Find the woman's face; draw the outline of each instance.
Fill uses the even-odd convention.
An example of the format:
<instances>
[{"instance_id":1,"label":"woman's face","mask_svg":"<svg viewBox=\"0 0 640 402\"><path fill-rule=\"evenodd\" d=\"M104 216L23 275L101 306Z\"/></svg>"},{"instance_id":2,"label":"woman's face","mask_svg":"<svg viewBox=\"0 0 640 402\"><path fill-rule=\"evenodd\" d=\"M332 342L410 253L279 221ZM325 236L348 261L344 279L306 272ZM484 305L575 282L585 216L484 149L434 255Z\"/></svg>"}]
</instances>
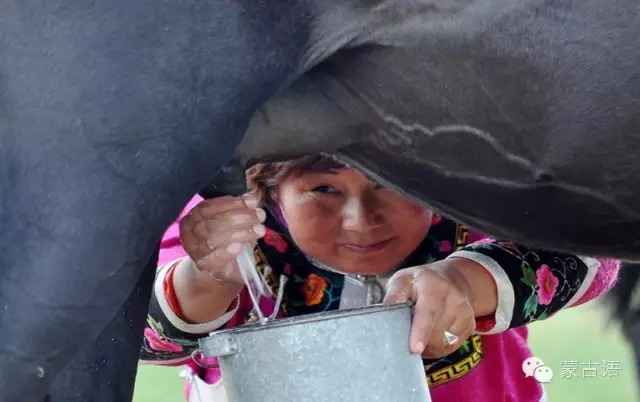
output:
<instances>
[{"instance_id":1,"label":"woman's face","mask_svg":"<svg viewBox=\"0 0 640 402\"><path fill-rule=\"evenodd\" d=\"M380 273L388 270L400 263L421 243L430 227L432 213L389 189L372 182L358 170L345 168L326 171L291 174L278 185L276 196L286 217L291 235L300 249L306 254L320 262L345 272L363 274Z\"/></svg>"}]
</instances>

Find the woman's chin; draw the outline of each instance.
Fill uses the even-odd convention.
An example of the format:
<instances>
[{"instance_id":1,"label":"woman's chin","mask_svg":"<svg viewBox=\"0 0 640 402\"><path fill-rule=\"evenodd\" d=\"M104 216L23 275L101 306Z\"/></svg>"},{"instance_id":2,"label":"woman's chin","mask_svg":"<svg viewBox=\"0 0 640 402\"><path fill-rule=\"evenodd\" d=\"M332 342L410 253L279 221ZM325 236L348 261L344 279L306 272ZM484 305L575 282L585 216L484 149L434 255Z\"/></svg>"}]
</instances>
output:
<instances>
[{"instance_id":1,"label":"woman's chin","mask_svg":"<svg viewBox=\"0 0 640 402\"><path fill-rule=\"evenodd\" d=\"M373 275L385 273L398 264L388 263L384 262L392 259L380 258L382 256L361 256L358 258L349 258L347 263L342 265L341 271L352 274L365 275Z\"/></svg>"}]
</instances>

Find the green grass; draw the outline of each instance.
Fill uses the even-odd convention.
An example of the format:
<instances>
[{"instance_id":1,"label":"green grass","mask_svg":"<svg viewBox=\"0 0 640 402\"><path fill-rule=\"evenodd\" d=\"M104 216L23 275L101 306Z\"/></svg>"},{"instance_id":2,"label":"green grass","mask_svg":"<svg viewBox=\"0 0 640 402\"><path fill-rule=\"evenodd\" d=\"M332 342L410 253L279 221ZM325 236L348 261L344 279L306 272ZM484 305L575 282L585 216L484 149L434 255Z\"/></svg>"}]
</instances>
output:
<instances>
[{"instance_id":1,"label":"green grass","mask_svg":"<svg viewBox=\"0 0 640 402\"><path fill-rule=\"evenodd\" d=\"M139 368L133 402L185 402L183 388L183 380L178 377L179 368L142 365Z\"/></svg>"},{"instance_id":2,"label":"green grass","mask_svg":"<svg viewBox=\"0 0 640 402\"><path fill-rule=\"evenodd\" d=\"M530 342L534 355L542 359L554 372L554 377L549 384L545 385L550 401L591 402L601 401L624 402L640 402L640 392L636 383L635 363L631 347L626 343L619 330L614 324L606 321L607 317L600 306L595 306L582 306L562 312L551 319L535 323L530 326ZM598 366L596 378L589 377L589 370L584 374L582 369L589 360L600 363L604 360L619 362L618 378L605 377L603 368ZM578 377L568 378L562 375L563 367L565 371L571 366L563 361L578 361L578 368L575 373Z\"/></svg>"},{"instance_id":3,"label":"green grass","mask_svg":"<svg viewBox=\"0 0 640 402\"><path fill-rule=\"evenodd\" d=\"M530 326L530 342L534 355L542 359L554 371L554 377L546 387L550 402L599 402L603 401L620 402L638 402L640 393L635 382L636 377L633 356L629 345L625 343L618 329L612 325L607 326L606 317L597 306L582 306L561 313L548 320L535 323ZM179 369L148 366L141 366L137 378L134 402L184 402L182 380L178 376ZM601 362L606 360L619 362L618 378L604 378L602 368L598 368L597 378L584 378L581 364L575 373L579 376L570 379L562 377L563 366L566 370L568 365L563 365L562 361L575 361L586 364L590 358L592 362Z\"/></svg>"}]
</instances>

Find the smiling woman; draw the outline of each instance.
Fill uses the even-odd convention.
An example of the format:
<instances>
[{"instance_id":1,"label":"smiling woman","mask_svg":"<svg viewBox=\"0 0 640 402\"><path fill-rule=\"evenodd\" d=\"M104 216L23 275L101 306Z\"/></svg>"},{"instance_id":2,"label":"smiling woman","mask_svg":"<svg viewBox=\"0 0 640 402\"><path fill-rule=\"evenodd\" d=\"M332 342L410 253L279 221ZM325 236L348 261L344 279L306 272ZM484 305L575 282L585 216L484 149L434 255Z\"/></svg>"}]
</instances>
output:
<instances>
[{"instance_id":1,"label":"smiling woman","mask_svg":"<svg viewBox=\"0 0 640 402\"><path fill-rule=\"evenodd\" d=\"M275 206L273 210L286 222L291 221L297 223L288 227L290 233L309 258L326 265L338 267L355 274L377 274L394 268L422 242L431 224L432 212L394 192L372 181L361 172L331 158L315 156L269 165L259 165L248 171L247 176L249 186L262 204ZM276 170L275 176L269 176Z\"/></svg>"},{"instance_id":2,"label":"smiling woman","mask_svg":"<svg viewBox=\"0 0 640 402\"><path fill-rule=\"evenodd\" d=\"M247 171L247 182L251 193L242 197L222 197L202 201L196 198L166 235L167 244L175 245L170 239L180 237L182 254L162 254L150 311L142 356L143 362L159 364L187 364L191 384L199 391L187 393L193 402L202 393L225 390L218 369L205 369L191 358L199 339L216 329L236 327L256 320L256 312L234 262L241 243L252 242L260 273L274 296L282 288L284 297L280 305L271 295L261 298L259 306L261 314L288 317L382 303L416 302L408 347L411 352L422 355L431 395L435 402L454 399L478 401L515 400L537 402L546 398L542 384L521 375L521 363L532 354L526 344L527 324L546 318L565 308L584 303L606 291L616 279L618 262L535 249L510 241L492 240L458 223L438 215L376 183L360 171L330 157L319 155L286 162L259 164ZM496 386L496 372L504 373L501 386Z\"/></svg>"}]
</instances>

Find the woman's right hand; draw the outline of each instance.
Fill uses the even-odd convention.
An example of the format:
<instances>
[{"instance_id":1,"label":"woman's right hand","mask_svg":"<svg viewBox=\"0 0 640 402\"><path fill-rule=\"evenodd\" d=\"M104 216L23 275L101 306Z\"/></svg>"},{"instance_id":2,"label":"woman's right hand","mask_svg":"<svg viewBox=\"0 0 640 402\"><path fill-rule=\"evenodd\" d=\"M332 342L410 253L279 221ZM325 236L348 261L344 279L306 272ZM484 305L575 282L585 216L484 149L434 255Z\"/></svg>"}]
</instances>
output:
<instances>
[{"instance_id":1,"label":"woman's right hand","mask_svg":"<svg viewBox=\"0 0 640 402\"><path fill-rule=\"evenodd\" d=\"M242 285L243 281L236 262L236 257L240 253L242 243L254 244L256 240L264 235L266 231L264 223L266 216L265 211L257 207L258 201L249 195L239 197L225 196L203 201L191 210L180 223L180 237L183 247L195 264L197 269L221 283L237 284Z\"/></svg>"}]
</instances>

